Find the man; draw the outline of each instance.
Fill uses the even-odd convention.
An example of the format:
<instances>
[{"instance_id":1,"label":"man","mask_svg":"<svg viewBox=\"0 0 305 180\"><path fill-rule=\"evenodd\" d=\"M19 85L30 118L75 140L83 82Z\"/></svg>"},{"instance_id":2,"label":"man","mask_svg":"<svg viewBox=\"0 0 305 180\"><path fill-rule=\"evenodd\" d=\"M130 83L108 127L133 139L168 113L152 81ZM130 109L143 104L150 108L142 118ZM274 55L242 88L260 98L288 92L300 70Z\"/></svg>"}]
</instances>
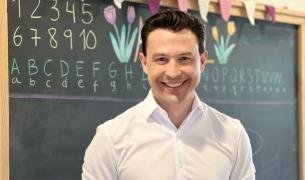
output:
<instances>
[{"instance_id":1,"label":"man","mask_svg":"<svg viewBox=\"0 0 305 180\"><path fill-rule=\"evenodd\" d=\"M208 54L204 47L205 35L205 28L196 18L180 11L173 10L160 13L153 16L146 21L141 33L143 44L143 51L140 55L143 70L147 75L151 89L146 99L113 119L99 126L96 134L86 152L84 160L82 178L84 180L255 180L255 170L252 160L252 154L248 136L239 121L231 118L219 112L200 101L195 91L205 66Z\"/></svg>"}]
</instances>

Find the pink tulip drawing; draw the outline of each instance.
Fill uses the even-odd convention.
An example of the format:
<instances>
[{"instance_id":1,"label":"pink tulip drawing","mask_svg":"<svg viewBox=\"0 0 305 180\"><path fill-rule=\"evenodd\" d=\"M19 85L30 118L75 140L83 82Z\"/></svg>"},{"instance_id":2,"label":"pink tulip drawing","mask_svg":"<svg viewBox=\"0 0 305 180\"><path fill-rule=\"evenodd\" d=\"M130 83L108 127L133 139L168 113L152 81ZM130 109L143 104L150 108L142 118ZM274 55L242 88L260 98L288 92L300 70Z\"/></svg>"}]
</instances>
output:
<instances>
[{"instance_id":1,"label":"pink tulip drawing","mask_svg":"<svg viewBox=\"0 0 305 180\"><path fill-rule=\"evenodd\" d=\"M131 24L134 22L135 18L135 11L134 6L128 6L127 15L127 19L129 24L128 25L127 40L129 40L130 32Z\"/></svg>"},{"instance_id":2,"label":"pink tulip drawing","mask_svg":"<svg viewBox=\"0 0 305 180\"><path fill-rule=\"evenodd\" d=\"M109 6L104 9L104 14L105 18L107 21L109 23L113 25L115 25L116 15L116 11L114 6L112 5Z\"/></svg>"},{"instance_id":3,"label":"pink tulip drawing","mask_svg":"<svg viewBox=\"0 0 305 180\"><path fill-rule=\"evenodd\" d=\"M134 6L129 6L128 9L127 14L127 18L129 24L130 22L130 24L134 22L135 18L135 11Z\"/></svg>"},{"instance_id":4,"label":"pink tulip drawing","mask_svg":"<svg viewBox=\"0 0 305 180\"><path fill-rule=\"evenodd\" d=\"M116 11L114 6L112 5L110 5L104 9L104 13L105 19L106 19L108 23L112 24L114 27L117 38L120 40L119 32L118 31L117 27L115 23L116 19Z\"/></svg>"}]
</instances>

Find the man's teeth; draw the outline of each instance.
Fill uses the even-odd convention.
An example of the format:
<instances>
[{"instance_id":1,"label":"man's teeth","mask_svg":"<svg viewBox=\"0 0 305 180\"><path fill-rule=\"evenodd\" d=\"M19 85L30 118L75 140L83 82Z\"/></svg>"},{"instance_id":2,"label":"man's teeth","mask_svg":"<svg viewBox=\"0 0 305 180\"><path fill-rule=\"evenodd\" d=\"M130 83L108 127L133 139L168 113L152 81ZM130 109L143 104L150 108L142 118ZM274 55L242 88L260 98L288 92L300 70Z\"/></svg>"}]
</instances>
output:
<instances>
[{"instance_id":1,"label":"man's teeth","mask_svg":"<svg viewBox=\"0 0 305 180\"><path fill-rule=\"evenodd\" d=\"M166 83L166 85L173 88L178 87L183 84L182 83L182 82L178 83Z\"/></svg>"}]
</instances>

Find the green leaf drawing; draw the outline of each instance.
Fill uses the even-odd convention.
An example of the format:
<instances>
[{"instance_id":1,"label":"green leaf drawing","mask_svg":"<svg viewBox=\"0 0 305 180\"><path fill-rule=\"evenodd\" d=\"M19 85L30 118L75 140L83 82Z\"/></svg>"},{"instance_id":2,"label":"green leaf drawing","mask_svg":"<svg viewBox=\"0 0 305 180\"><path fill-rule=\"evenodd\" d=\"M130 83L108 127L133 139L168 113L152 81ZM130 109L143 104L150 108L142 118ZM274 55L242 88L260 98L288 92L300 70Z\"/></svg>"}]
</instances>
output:
<instances>
[{"instance_id":1,"label":"green leaf drawing","mask_svg":"<svg viewBox=\"0 0 305 180\"><path fill-rule=\"evenodd\" d=\"M231 44L224 52L224 54L223 54L225 58L226 56L227 60L233 50L235 48L236 44Z\"/></svg>"},{"instance_id":2,"label":"green leaf drawing","mask_svg":"<svg viewBox=\"0 0 305 180\"><path fill-rule=\"evenodd\" d=\"M228 62L230 54L231 54L236 45L237 44L231 44L230 46L229 43L230 39L230 35L226 36L226 40L221 34L220 38L220 42L216 41L216 44L214 44L214 48L217 58L219 62L219 64L226 64ZM227 46L229 45L229 47Z\"/></svg>"},{"instance_id":3,"label":"green leaf drawing","mask_svg":"<svg viewBox=\"0 0 305 180\"><path fill-rule=\"evenodd\" d=\"M120 54L121 56L119 57L123 58L125 53L125 49L126 35L126 28L124 24L121 29L121 34L120 39L121 37L120 44ZM124 59L120 59L121 62L124 62Z\"/></svg>"},{"instance_id":4,"label":"green leaf drawing","mask_svg":"<svg viewBox=\"0 0 305 180\"><path fill-rule=\"evenodd\" d=\"M120 50L116 39L112 33L110 32L109 32L111 40L112 46L118 59L120 60L121 59Z\"/></svg>"},{"instance_id":5,"label":"green leaf drawing","mask_svg":"<svg viewBox=\"0 0 305 180\"><path fill-rule=\"evenodd\" d=\"M224 39L223 36L221 36L220 41L220 47L221 55L224 51L225 47L224 43Z\"/></svg>"},{"instance_id":6,"label":"green leaf drawing","mask_svg":"<svg viewBox=\"0 0 305 180\"><path fill-rule=\"evenodd\" d=\"M132 34L131 39L129 43L126 51L126 55L128 58L129 60L130 58L134 44L138 30L138 28L135 28L135 29Z\"/></svg>"},{"instance_id":7,"label":"green leaf drawing","mask_svg":"<svg viewBox=\"0 0 305 180\"><path fill-rule=\"evenodd\" d=\"M131 24L129 24L128 28L128 32L126 32L126 26L123 24L120 31L120 35L116 26L117 25L114 25L116 37L115 37L114 33L110 32L109 33L110 39L114 50L116 55L121 63L127 63L130 61L130 57L132 53L134 44L137 37L138 31L138 27L137 27L132 31L131 38L130 35L130 28ZM127 38L126 36L127 34Z\"/></svg>"},{"instance_id":8,"label":"green leaf drawing","mask_svg":"<svg viewBox=\"0 0 305 180\"><path fill-rule=\"evenodd\" d=\"M223 57L221 65L222 64L226 64L228 61L228 57L224 56Z\"/></svg>"},{"instance_id":9,"label":"green leaf drawing","mask_svg":"<svg viewBox=\"0 0 305 180\"><path fill-rule=\"evenodd\" d=\"M228 35L226 39L225 47L226 49L229 43L230 37L230 36Z\"/></svg>"},{"instance_id":10,"label":"green leaf drawing","mask_svg":"<svg viewBox=\"0 0 305 180\"><path fill-rule=\"evenodd\" d=\"M219 50L218 46L214 45L215 52L218 60L221 65L222 63L222 56Z\"/></svg>"}]
</instances>

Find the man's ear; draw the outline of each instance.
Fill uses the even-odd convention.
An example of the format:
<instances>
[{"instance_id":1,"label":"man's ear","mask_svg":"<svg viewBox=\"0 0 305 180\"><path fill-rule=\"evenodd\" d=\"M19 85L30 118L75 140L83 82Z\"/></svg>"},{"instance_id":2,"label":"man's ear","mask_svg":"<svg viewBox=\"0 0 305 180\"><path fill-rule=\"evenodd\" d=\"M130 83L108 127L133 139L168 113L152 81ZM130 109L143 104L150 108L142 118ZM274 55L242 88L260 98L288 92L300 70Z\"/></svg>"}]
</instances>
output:
<instances>
[{"instance_id":1,"label":"man's ear","mask_svg":"<svg viewBox=\"0 0 305 180\"><path fill-rule=\"evenodd\" d=\"M147 74L147 65L146 67L147 63L146 58L144 54L141 52L139 54L139 58L141 62L142 68L144 73Z\"/></svg>"},{"instance_id":2,"label":"man's ear","mask_svg":"<svg viewBox=\"0 0 305 180\"><path fill-rule=\"evenodd\" d=\"M203 72L205 68L207 59L208 59L208 52L206 49L200 56L200 64L201 72Z\"/></svg>"}]
</instances>

